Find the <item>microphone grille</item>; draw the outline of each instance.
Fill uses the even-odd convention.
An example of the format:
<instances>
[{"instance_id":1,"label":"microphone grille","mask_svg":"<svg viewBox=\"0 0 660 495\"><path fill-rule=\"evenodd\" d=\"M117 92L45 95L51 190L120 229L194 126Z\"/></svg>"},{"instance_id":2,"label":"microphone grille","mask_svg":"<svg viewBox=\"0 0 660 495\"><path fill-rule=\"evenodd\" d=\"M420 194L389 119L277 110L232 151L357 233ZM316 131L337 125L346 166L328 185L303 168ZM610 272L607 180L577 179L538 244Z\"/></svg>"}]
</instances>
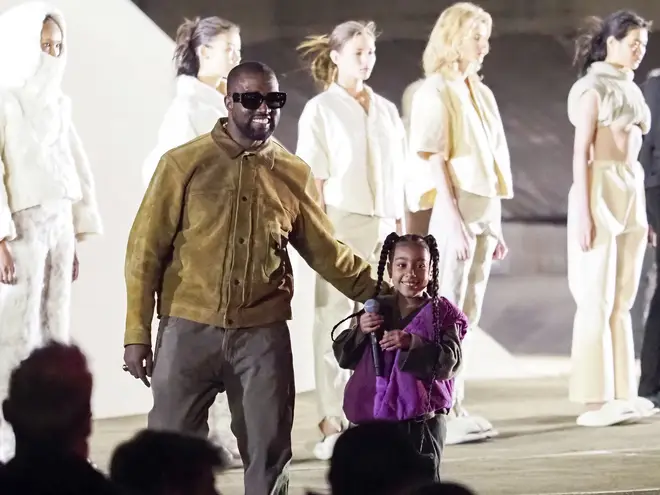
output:
<instances>
[{"instance_id":1,"label":"microphone grille","mask_svg":"<svg viewBox=\"0 0 660 495\"><path fill-rule=\"evenodd\" d=\"M379 310L379 302L375 299L370 299L365 302L364 307L365 312L372 313L377 313Z\"/></svg>"}]
</instances>

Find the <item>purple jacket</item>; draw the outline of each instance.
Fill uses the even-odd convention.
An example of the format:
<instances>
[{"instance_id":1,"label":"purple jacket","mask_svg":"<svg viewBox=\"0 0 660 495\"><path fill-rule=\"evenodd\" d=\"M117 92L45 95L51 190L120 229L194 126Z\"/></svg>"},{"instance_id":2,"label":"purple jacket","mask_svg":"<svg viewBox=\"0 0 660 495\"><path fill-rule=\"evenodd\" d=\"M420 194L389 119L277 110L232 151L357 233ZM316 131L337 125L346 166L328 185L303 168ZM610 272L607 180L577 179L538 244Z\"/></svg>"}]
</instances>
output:
<instances>
[{"instance_id":1,"label":"purple jacket","mask_svg":"<svg viewBox=\"0 0 660 495\"><path fill-rule=\"evenodd\" d=\"M467 318L457 307L441 296L437 301L439 308L439 327L442 337L439 346L433 328L433 305L430 301L417 311L412 318L399 319L394 296L379 297L381 308L385 308L385 328L394 330L410 320L402 329L413 335L413 342L410 349L383 352L384 377L377 377L374 370L369 339L356 328L342 333L335 342L335 351L341 366L355 369L345 389L344 410L348 420L356 425L372 420L402 421L415 418L430 412L451 408L453 396L453 377L461 362L460 343L465 335L468 325ZM342 351L346 356L351 344L360 355L354 367L342 362ZM437 362L436 377L432 387L430 408L427 409L428 393L433 367ZM389 308L391 316L389 323L387 313Z\"/></svg>"}]
</instances>

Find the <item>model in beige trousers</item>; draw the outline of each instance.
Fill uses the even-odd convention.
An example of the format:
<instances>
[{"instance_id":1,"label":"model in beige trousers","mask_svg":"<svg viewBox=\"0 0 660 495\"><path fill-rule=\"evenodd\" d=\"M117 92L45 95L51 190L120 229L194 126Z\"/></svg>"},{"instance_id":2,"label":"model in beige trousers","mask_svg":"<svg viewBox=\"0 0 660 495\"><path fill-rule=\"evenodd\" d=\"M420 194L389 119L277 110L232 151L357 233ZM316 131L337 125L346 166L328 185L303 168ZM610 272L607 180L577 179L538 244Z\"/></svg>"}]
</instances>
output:
<instances>
[{"instance_id":1,"label":"model in beige trousers","mask_svg":"<svg viewBox=\"0 0 660 495\"><path fill-rule=\"evenodd\" d=\"M607 162L593 162L590 166L590 199L595 235L591 249L583 252L577 237L578 208L574 206L574 192L569 193L568 222L568 276L569 286L577 307L574 323L572 347L572 370L569 389L570 400L584 404L605 403L615 399L631 400L637 397L637 384L630 312L637 292L647 240L648 227L645 208L644 173L639 163L630 164Z\"/></svg>"}]
</instances>

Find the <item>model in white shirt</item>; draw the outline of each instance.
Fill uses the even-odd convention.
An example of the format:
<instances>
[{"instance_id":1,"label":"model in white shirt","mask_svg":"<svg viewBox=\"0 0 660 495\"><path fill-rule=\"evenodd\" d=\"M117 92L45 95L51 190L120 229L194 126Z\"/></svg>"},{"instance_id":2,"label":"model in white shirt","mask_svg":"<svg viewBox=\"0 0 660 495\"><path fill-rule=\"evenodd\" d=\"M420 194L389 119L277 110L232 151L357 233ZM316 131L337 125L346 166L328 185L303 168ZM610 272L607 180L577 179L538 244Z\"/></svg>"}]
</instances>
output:
<instances>
[{"instance_id":1,"label":"model in white shirt","mask_svg":"<svg viewBox=\"0 0 660 495\"><path fill-rule=\"evenodd\" d=\"M157 145L147 158L143 166L143 179L145 187L147 187L162 155L168 151L212 130L219 118L228 116L224 100L226 89L226 78L232 68L240 62L241 40L239 27L229 21L216 17L208 17L184 22L178 29L176 39L177 44L174 58L176 67L176 94L166 113L159 131ZM231 417L225 393L219 393L214 404L209 411L209 438L224 449L236 460L240 460L237 441L230 428Z\"/></svg>"},{"instance_id":2,"label":"model in white shirt","mask_svg":"<svg viewBox=\"0 0 660 495\"><path fill-rule=\"evenodd\" d=\"M176 41L177 45L174 58L176 67L176 92L172 102L167 110L159 130L157 144L145 161L143 168L143 182L147 187L159 161L166 152L212 130L219 118L228 116L224 100L226 92L226 77L230 70L240 62L241 54L241 40L239 27L229 21L216 17L209 17L185 22L177 29Z\"/></svg>"},{"instance_id":3,"label":"model in white shirt","mask_svg":"<svg viewBox=\"0 0 660 495\"><path fill-rule=\"evenodd\" d=\"M311 74L323 90L306 104L299 121L296 154L309 164L315 177L321 202L335 229L335 236L372 264L375 274L383 240L393 230L401 231L401 220L404 214L403 183L406 151L405 130L395 105L376 93L366 85L376 62L375 24L349 21L337 26L329 36L311 37L298 47L305 57L311 57ZM322 459L330 458L335 441L346 426L342 408L344 387L348 378L348 372L339 368L333 354L330 333L333 326L356 311L356 305L323 280L317 279L316 290L314 336L315 374L320 427L324 439L314 448L315 457Z\"/></svg>"},{"instance_id":4,"label":"model in white shirt","mask_svg":"<svg viewBox=\"0 0 660 495\"><path fill-rule=\"evenodd\" d=\"M103 231L96 203L93 178L82 146L71 119L71 101L60 90L67 52L65 21L60 11L40 2L27 2L4 13L0 18L0 146L0 300L0 402L5 398L11 370L34 349L48 340L68 341L70 337L70 300L72 283L78 276L76 241ZM0 414L0 461L7 461L14 454L14 438L11 430Z\"/></svg>"}]
</instances>

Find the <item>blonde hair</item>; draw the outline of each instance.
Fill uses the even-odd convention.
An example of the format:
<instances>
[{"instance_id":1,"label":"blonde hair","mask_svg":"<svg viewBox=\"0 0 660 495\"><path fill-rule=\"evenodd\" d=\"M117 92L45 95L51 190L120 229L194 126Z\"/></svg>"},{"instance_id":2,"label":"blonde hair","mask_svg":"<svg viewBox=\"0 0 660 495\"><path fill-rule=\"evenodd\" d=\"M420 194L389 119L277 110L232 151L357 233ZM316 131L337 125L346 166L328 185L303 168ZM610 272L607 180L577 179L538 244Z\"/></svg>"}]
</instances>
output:
<instances>
[{"instance_id":1,"label":"blonde hair","mask_svg":"<svg viewBox=\"0 0 660 495\"><path fill-rule=\"evenodd\" d=\"M311 75L317 84L325 90L334 82L337 76L337 67L330 57L331 51L340 51L350 40L359 35L366 35L376 39L376 26L374 22L355 21L351 20L337 25L329 35L308 36L305 41L298 45L297 49L301 54L302 59L309 63Z\"/></svg>"},{"instance_id":2,"label":"blonde hair","mask_svg":"<svg viewBox=\"0 0 660 495\"><path fill-rule=\"evenodd\" d=\"M426 47L423 54L423 69L426 76L454 69L461 56L457 45L467 38L476 25L482 23L487 26L489 34L492 30L492 16L482 8L469 2L459 2L445 9L439 17L431 33Z\"/></svg>"}]
</instances>

